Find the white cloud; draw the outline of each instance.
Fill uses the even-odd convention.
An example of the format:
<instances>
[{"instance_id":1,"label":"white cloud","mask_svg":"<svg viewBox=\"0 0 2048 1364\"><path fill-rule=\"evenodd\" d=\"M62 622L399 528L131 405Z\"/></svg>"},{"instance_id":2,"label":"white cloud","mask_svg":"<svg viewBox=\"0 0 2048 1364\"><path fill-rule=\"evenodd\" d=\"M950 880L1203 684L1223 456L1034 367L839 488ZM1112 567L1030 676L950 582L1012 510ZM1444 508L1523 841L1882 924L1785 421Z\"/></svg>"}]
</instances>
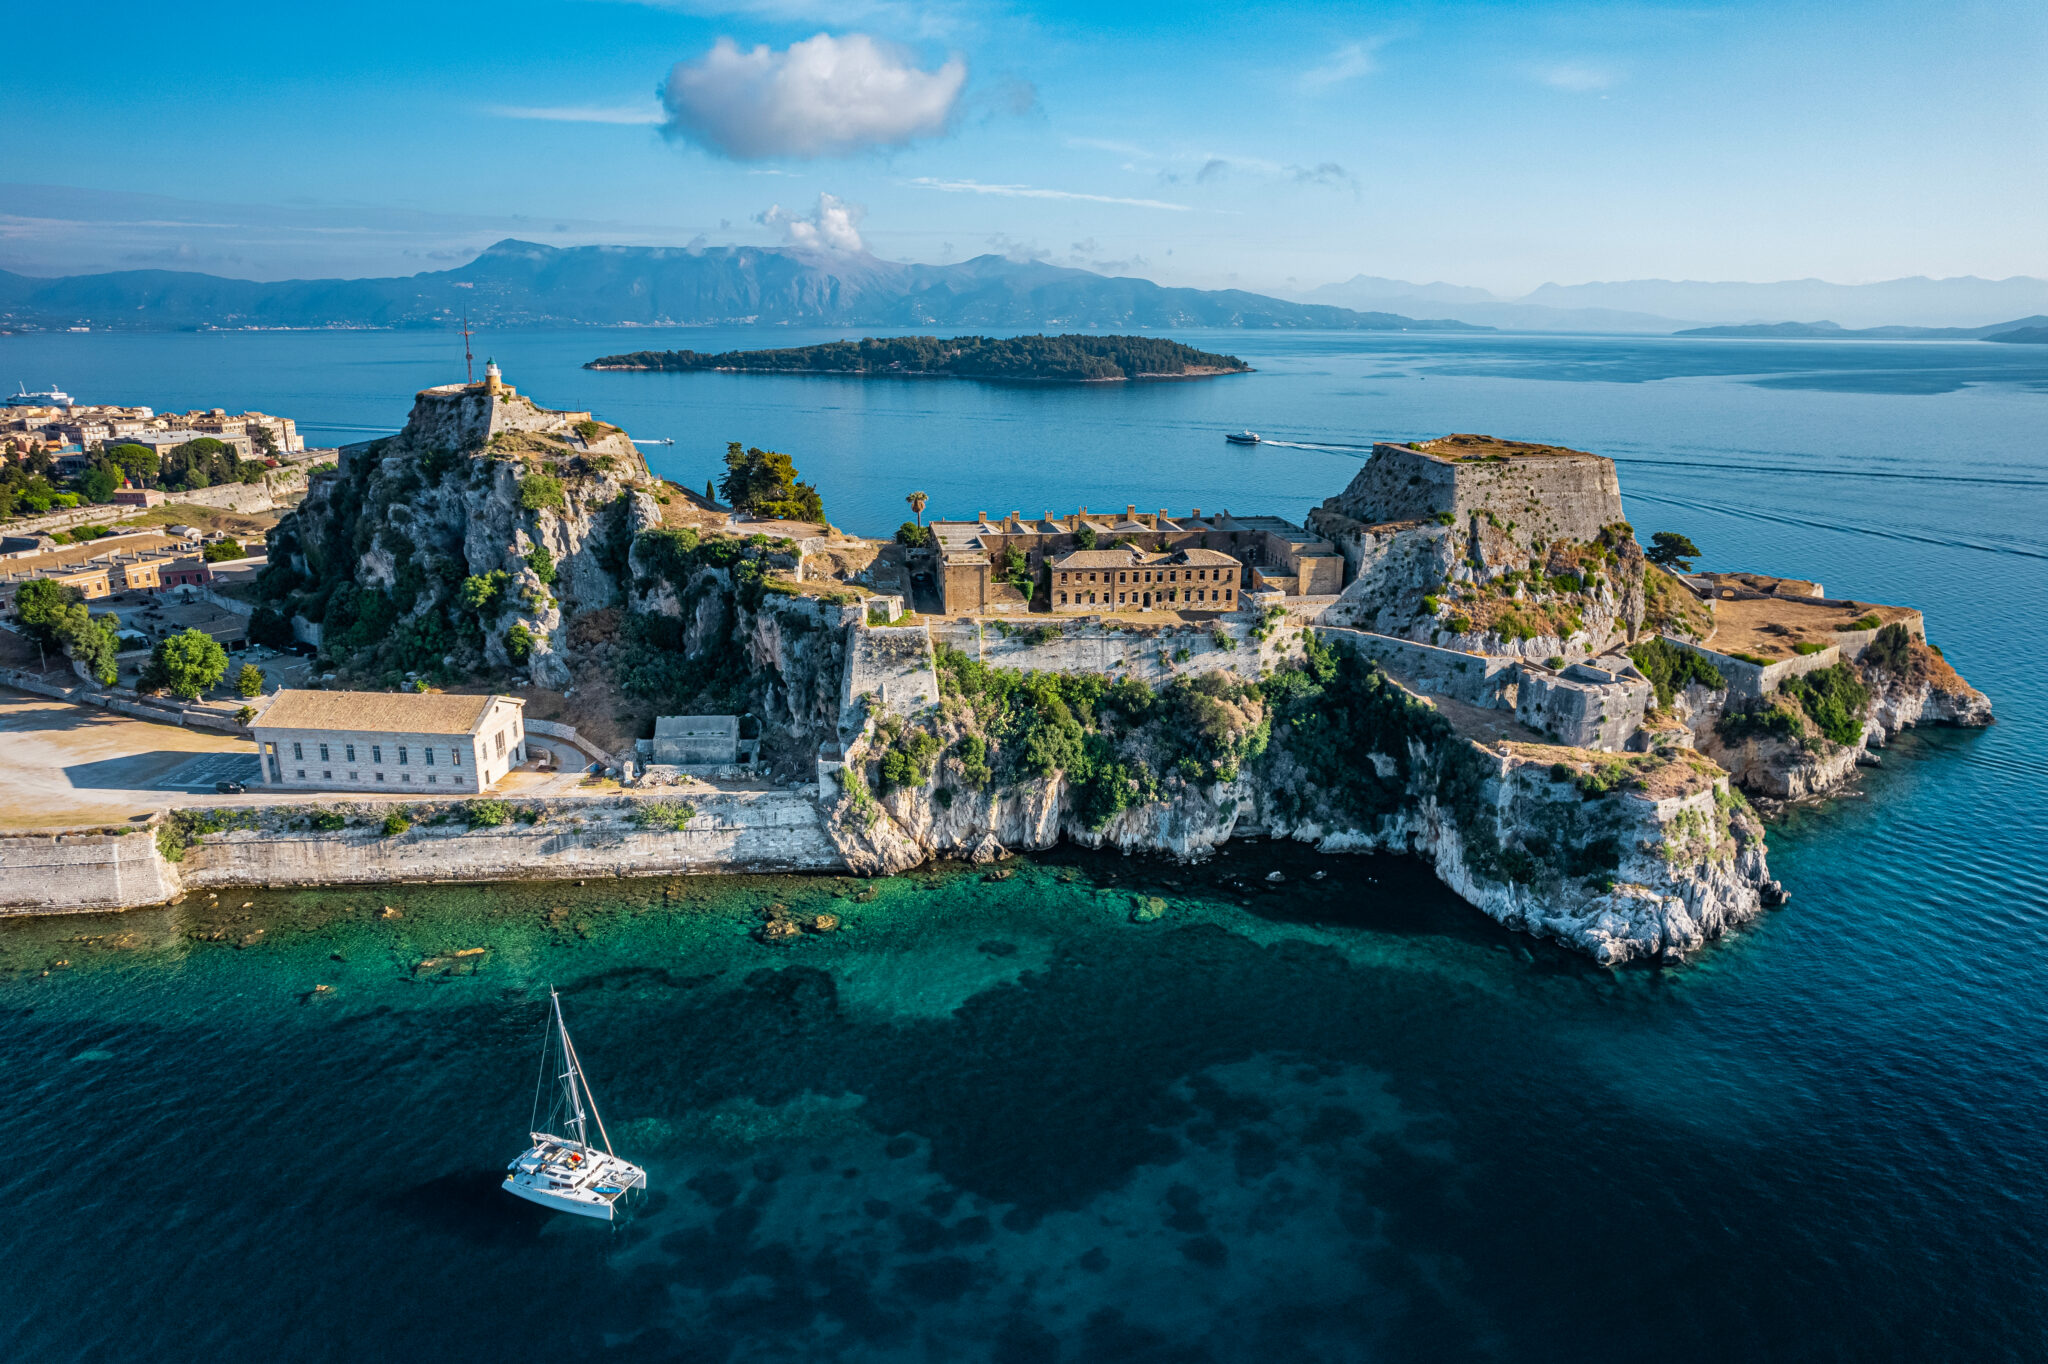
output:
<instances>
[{"instance_id":1,"label":"white cloud","mask_svg":"<svg viewBox=\"0 0 2048 1364\"><path fill-rule=\"evenodd\" d=\"M755 217L757 222L782 229L786 244L803 249L822 250L840 254L860 254L866 249L857 227L866 214L865 206L846 202L833 195L821 193L816 208L808 215L797 214L775 205Z\"/></svg>"},{"instance_id":2,"label":"white cloud","mask_svg":"<svg viewBox=\"0 0 2048 1364\"><path fill-rule=\"evenodd\" d=\"M664 130L669 136L688 138L736 160L845 156L945 133L967 77L965 61L955 56L933 71L918 69L910 55L861 33L838 38L822 33L778 53L763 44L745 52L723 37L696 63L677 63L658 94L669 115Z\"/></svg>"},{"instance_id":3,"label":"white cloud","mask_svg":"<svg viewBox=\"0 0 2048 1364\"><path fill-rule=\"evenodd\" d=\"M1554 88L1579 93L1599 91L1610 88L1618 82L1619 76L1612 69L1585 63L1567 62L1539 69L1535 74L1539 81Z\"/></svg>"},{"instance_id":4,"label":"white cloud","mask_svg":"<svg viewBox=\"0 0 2048 1364\"><path fill-rule=\"evenodd\" d=\"M928 177L919 177L905 182L911 186L948 192L981 194L1005 197L1083 201L1144 207L1183 212L1192 211L1188 205L1148 199L1120 197L1011 184L1004 185L986 184L971 180L944 180Z\"/></svg>"},{"instance_id":5,"label":"white cloud","mask_svg":"<svg viewBox=\"0 0 2048 1364\"><path fill-rule=\"evenodd\" d=\"M651 125L666 122L666 116L660 107L650 105L595 107L570 106L552 107L494 106L488 111L496 117L526 120L625 125Z\"/></svg>"},{"instance_id":6,"label":"white cloud","mask_svg":"<svg viewBox=\"0 0 2048 1364\"><path fill-rule=\"evenodd\" d=\"M1325 62L1304 72L1300 78L1301 83L1310 90L1320 91L1370 73L1377 69L1376 51L1385 42L1384 38L1346 44L1336 49Z\"/></svg>"}]
</instances>

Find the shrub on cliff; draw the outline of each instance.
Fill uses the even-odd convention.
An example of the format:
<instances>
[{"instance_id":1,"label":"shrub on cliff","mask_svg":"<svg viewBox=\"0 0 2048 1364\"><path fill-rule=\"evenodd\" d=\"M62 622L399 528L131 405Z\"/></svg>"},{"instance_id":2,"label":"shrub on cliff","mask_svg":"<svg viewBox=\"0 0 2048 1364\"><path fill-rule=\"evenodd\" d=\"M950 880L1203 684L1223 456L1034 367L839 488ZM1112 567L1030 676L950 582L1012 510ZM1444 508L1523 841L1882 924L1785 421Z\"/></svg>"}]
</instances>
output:
<instances>
[{"instance_id":1,"label":"shrub on cliff","mask_svg":"<svg viewBox=\"0 0 2048 1364\"><path fill-rule=\"evenodd\" d=\"M532 474L520 480L518 501L521 508L528 511L538 511L544 509L559 509L566 506L565 487L560 479L548 474Z\"/></svg>"},{"instance_id":2,"label":"shrub on cliff","mask_svg":"<svg viewBox=\"0 0 2048 1364\"><path fill-rule=\"evenodd\" d=\"M1902 675L1910 670L1912 637L1904 624L1893 623L1880 629L1860 659L1867 666Z\"/></svg>"},{"instance_id":3,"label":"shrub on cliff","mask_svg":"<svg viewBox=\"0 0 2048 1364\"><path fill-rule=\"evenodd\" d=\"M635 825L641 828L657 828L675 832L682 832L696 813L695 808L686 802L663 801L650 801L636 804L632 817Z\"/></svg>"},{"instance_id":4,"label":"shrub on cliff","mask_svg":"<svg viewBox=\"0 0 2048 1364\"><path fill-rule=\"evenodd\" d=\"M1871 698L1869 690L1846 664L1838 663L1829 667L1786 679L1779 690L1797 701L1821 733L1834 745L1849 746L1860 741Z\"/></svg>"},{"instance_id":5,"label":"shrub on cliff","mask_svg":"<svg viewBox=\"0 0 2048 1364\"><path fill-rule=\"evenodd\" d=\"M466 823L471 829L503 826L511 819L511 806L505 801L493 799L475 799L464 803L463 814Z\"/></svg>"},{"instance_id":6,"label":"shrub on cliff","mask_svg":"<svg viewBox=\"0 0 2048 1364\"><path fill-rule=\"evenodd\" d=\"M1703 656L1658 637L1640 641L1628 650L1628 656L1653 684L1659 707L1668 707L1677 693L1694 682L1716 691L1727 689L1728 683L1724 675Z\"/></svg>"},{"instance_id":7,"label":"shrub on cliff","mask_svg":"<svg viewBox=\"0 0 2048 1364\"><path fill-rule=\"evenodd\" d=\"M740 442L730 442L725 459L728 471L718 488L722 496L735 509L766 518L822 523L825 517L820 496L815 486L801 481L789 455L751 447L743 448Z\"/></svg>"}]
</instances>

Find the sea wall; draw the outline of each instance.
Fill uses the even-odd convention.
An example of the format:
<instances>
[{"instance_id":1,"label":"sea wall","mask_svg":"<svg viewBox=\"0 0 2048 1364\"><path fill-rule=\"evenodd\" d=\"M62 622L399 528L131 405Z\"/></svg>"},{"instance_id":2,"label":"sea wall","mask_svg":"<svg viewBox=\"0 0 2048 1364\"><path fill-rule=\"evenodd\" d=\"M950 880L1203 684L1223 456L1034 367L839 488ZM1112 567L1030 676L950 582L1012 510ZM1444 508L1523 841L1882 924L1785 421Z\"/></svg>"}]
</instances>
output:
<instances>
[{"instance_id":1,"label":"sea wall","mask_svg":"<svg viewBox=\"0 0 2048 1364\"><path fill-rule=\"evenodd\" d=\"M215 819L243 814L259 827L207 833L167 858L151 826L126 835L100 832L0 837L0 914L91 911L154 904L195 889L431 882L494 882L680 874L846 870L846 863L824 830L818 806L806 791L666 792L668 807L686 802L695 809L679 830L641 822L635 816L643 801L615 796L559 800L511 809L544 814L532 824L515 817L497 827L471 828L459 821L425 823L426 806L411 807L422 822L388 837L380 824L390 805L363 806L340 830L313 829L302 811L271 807L249 812L208 810Z\"/></svg>"},{"instance_id":2,"label":"sea wall","mask_svg":"<svg viewBox=\"0 0 2048 1364\"><path fill-rule=\"evenodd\" d=\"M179 891L176 867L161 856L149 826L136 826L132 830L0 835L0 913L13 914L100 910L163 902Z\"/></svg>"}]
</instances>

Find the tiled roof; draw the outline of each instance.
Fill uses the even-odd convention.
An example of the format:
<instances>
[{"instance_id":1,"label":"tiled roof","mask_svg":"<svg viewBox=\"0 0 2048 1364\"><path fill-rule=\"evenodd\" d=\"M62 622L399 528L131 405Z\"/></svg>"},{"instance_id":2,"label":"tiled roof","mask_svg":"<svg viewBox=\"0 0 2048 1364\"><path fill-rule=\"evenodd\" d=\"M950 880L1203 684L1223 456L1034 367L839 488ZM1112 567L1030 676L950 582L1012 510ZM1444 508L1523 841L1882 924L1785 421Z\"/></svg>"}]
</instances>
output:
<instances>
[{"instance_id":1,"label":"tiled roof","mask_svg":"<svg viewBox=\"0 0 2048 1364\"><path fill-rule=\"evenodd\" d=\"M1118 548L1074 551L1053 561L1052 568L1057 571L1084 569L1172 566L1211 567L1235 566L1238 561L1228 554L1203 548L1192 548L1164 553L1146 553L1127 546Z\"/></svg>"},{"instance_id":2,"label":"tiled roof","mask_svg":"<svg viewBox=\"0 0 2048 1364\"><path fill-rule=\"evenodd\" d=\"M251 727L314 730L465 735L474 733L482 724L493 702L501 699L523 706L521 698L478 695L296 690L281 690L274 701L253 721Z\"/></svg>"}]
</instances>

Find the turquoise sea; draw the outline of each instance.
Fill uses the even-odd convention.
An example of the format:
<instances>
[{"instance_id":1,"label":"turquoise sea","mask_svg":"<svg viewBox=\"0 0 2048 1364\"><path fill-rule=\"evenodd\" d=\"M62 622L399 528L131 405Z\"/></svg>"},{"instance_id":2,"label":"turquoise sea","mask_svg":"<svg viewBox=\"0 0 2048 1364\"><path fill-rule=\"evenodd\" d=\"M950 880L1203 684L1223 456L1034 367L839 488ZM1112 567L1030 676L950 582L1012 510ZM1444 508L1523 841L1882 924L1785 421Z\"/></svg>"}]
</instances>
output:
<instances>
[{"instance_id":1,"label":"turquoise sea","mask_svg":"<svg viewBox=\"0 0 2048 1364\"><path fill-rule=\"evenodd\" d=\"M15 1272L0 1317L0 1350L17 1359L1355 1360L2024 1360L2048 1355L2048 900L2043 601L2048 599L2048 347L1300 333L1186 333L1256 364L1250 376L1125 388L582 372L580 361L613 350L767 344L754 332L498 334L480 344L543 404L591 408L645 438L658 471L701 484L731 438L790 451L846 527L886 533L919 487L939 514L1124 506L1301 512L1342 486L1372 438L1478 429L1612 454L1637 530L1683 529L1717 566L1818 577L1832 592L1925 607L1934 639L2000 710L1991 730L1911 734L1848 795L1774 824L1771 859L1793 902L1680 968L1611 971L1489 924L1408 862L1241 843L1205 866L1076 854L1029 859L1006 881L950 866L878 884L778 877L234 894L166 910L0 923L0 1046L17 1104L0 1185L0 1249ZM435 334L0 336L0 381L57 382L81 398L267 409L332 442L395 429L416 386L460 377L460 343ZM548 984L558 986L615 1143L651 1168L653 1193L619 1229L542 1214L495 1188L523 1142ZM841 913L841 932L771 947L748 936L761 908ZM1240 451L1220 435L1247 425L1285 443ZM1166 899L1162 921L1131 923L1133 896ZM420 962L484 946L464 975Z\"/></svg>"}]
</instances>

